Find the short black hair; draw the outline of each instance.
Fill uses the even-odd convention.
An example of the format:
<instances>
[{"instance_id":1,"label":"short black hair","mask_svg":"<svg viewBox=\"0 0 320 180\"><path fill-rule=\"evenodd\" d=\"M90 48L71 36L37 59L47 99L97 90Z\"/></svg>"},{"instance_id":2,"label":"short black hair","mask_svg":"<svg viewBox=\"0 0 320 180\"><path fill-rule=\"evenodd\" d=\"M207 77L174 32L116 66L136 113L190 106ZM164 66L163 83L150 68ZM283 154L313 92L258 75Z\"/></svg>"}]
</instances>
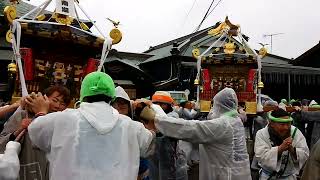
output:
<instances>
[{"instance_id":1,"label":"short black hair","mask_svg":"<svg viewBox=\"0 0 320 180\"><path fill-rule=\"evenodd\" d=\"M167 109L163 109L166 114L167 114L173 111L173 109L172 104L160 102L154 102L152 103L157 104L161 106L162 105L166 105L167 107Z\"/></svg>"},{"instance_id":2,"label":"short black hair","mask_svg":"<svg viewBox=\"0 0 320 180\"><path fill-rule=\"evenodd\" d=\"M246 102L238 102L238 106L240 106L244 108L246 106L245 103Z\"/></svg>"},{"instance_id":3,"label":"short black hair","mask_svg":"<svg viewBox=\"0 0 320 180\"><path fill-rule=\"evenodd\" d=\"M276 118L287 116L289 116L289 113L286 111L280 108L278 108L278 109L271 112L271 116L275 117Z\"/></svg>"},{"instance_id":4,"label":"short black hair","mask_svg":"<svg viewBox=\"0 0 320 180\"><path fill-rule=\"evenodd\" d=\"M301 106L301 105L300 101L296 101L291 104L293 106Z\"/></svg>"},{"instance_id":5,"label":"short black hair","mask_svg":"<svg viewBox=\"0 0 320 180\"><path fill-rule=\"evenodd\" d=\"M185 108L185 107L188 102L189 101L182 101L182 103L181 101L179 105L182 107Z\"/></svg>"},{"instance_id":6,"label":"short black hair","mask_svg":"<svg viewBox=\"0 0 320 180\"><path fill-rule=\"evenodd\" d=\"M83 98L83 102L93 103L95 102L99 102L103 101L104 102L109 103L111 102L113 98L110 97L102 94L97 95L89 96Z\"/></svg>"},{"instance_id":7,"label":"short black hair","mask_svg":"<svg viewBox=\"0 0 320 180\"><path fill-rule=\"evenodd\" d=\"M114 104L115 103L119 100L125 100L127 103L127 105L128 103L130 107L130 100L128 100L122 97L116 97L112 99L111 104Z\"/></svg>"},{"instance_id":8,"label":"short black hair","mask_svg":"<svg viewBox=\"0 0 320 180\"><path fill-rule=\"evenodd\" d=\"M140 103L139 104L135 109L134 116L135 117L134 120L136 120L140 122L144 122L147 123L147 121L141 118L140 115L142 111L142 110L148 105L143 102L142 102Z\"/></svg>"},{"instance_id":9,"label":"short black hair","mask_svg":"<svg viewBox=\"0 0 320 180\"><path fill-rule=\"evenodd\" d=\"M67 105L69 105L71 100L70 94L70 90L63 86L59 85L56 85L52 86L44 90L43 93L44 94L47 96L51 96L54 92L58 92L60 96L64 97L63 98L64 103Z\"/></svg>"},{"instance_id":10,"label":"short black hair","mask_svg":"<svg viewBox=\"0 0 320 180\"><path fill-rule=\"evenodd\" d=\"M307 99L302 99L301 104L304 106L308 106L310 101Z\"/></svg>"}]
</instances>

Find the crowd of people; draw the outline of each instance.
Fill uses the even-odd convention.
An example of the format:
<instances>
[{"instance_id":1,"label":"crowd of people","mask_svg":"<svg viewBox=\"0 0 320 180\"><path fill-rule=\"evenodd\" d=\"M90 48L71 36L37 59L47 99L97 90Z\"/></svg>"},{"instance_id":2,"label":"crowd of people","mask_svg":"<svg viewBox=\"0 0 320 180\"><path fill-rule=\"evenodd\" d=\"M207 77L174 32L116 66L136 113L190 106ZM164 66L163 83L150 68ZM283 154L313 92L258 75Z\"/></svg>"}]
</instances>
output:
<instances>
[{"instance_id":1,"label":"crowd of people","mask_svg":"<svg viewBox=\"0 0 320 180\"><path fill-rule=\"evenodd\" d=\"M244 124L247 120L244 108L239 106L237 96L234 90L226 87L213 97L213 105L206 119L199 118L199 108L197 104L187 100L179 102L179 106L174 105L174 101L168 92L158 91L153 94L150 100L146 99L131 100L125 90L121 86L116 87L111 77L101 72L93 72L86 76L81 85L79 106L73 109L66 109L70 102L70 91L64 87L58 86L53 86L38 94L33 93L14 104L0 108L0 118L5 119L5 123L1 130L0 139L0 179L7 180L15 179L26 180L101 180L190 180L194 179L207 180L245 180L256 179L252 174L253 169L258 171L258 179L265 180L279 179L288 180L300 178L304 180L320 179L320 150L319 133L320 111L310 112L306 111L304 106L298 102L290 102L295 112L291 113L286 111L287 102L283 101L279 104L274 101L265 102L264 106L275 106L274 110L267 112L259 112L253 122L254 146L254 155L252 161L249 155L246 142L247 138Z\"/></svg>"}]
</instances>

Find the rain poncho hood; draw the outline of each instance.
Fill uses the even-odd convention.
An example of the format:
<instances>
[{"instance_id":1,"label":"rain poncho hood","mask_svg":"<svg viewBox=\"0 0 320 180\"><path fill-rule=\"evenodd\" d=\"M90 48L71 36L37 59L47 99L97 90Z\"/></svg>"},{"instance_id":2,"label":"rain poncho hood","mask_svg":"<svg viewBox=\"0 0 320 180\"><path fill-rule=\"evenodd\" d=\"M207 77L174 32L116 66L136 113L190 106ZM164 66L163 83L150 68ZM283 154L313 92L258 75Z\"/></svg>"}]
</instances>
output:
<instances>
[{"instance_id":1,"label":"rain poncho hood","mask_svg":"<svg viewBox=\"0 0 320 180\"><path fill-rule=\"evenodd\" d=\"M131 102L130 98L123 88L121 86L117 86L115 89L115 101L117 98L121 98L127 101L128 101L129 107L129 114L130 112L129 116L132 120L134 116L132 101Z\"/></svg>"},{"instance_id":2,"label":"rain poncho hood","mask_svg":"<svg viewBox=\"0 0 320 180\"><path fill-rule=\"evenodd\" d=\"M83 116L91 125L93 127L97 130L99 134L105 134L111 131L117 122L119 114L118 111L113 108L108 104L104 102L88 103L83 102L80 105L79 111ZM101 117L105 117L102 121Z\"/></svg>"},{"instance_id":3,"label":"rain poncho hood","mask_svg":"<svg viewBox=\"0 0 320 180\"><path fill-rule=\"evenodd\" d=\"M122 98L130 102L130 98L123 88L121 86L117 86L115 89L115 97L118 98Z\"/></svg>"},{"instance_id":4,"label":"rain poncho hood","mask_svg":"<svg viewBox=\"0 0 320 180\"><path fill-rule=\"evenodd\" d=\"M105 73L101 72L92 72L86 76L82 82L80 93L80 101L83 101L83 98L88 96L101 95L105 95L109 97L113 98L115 94L115 88L114 83L111 77Z\"/></svg>"},{"instance_id":5,"label":"rain poncho hood","mask_svg":"<svg viewBox=\"0 0 320 180\"><path fill-rule=\"evenodd\" d=\"M207 119L212 119L217 118L225 114L232 115L230 116L234 116L238 115L237 110L238 105L238 101L237 96L234 90L230 88L225 88L219 92L214 96L213 101L213 105L212 109L211 109Z\"/></svg>"}]
</instances>

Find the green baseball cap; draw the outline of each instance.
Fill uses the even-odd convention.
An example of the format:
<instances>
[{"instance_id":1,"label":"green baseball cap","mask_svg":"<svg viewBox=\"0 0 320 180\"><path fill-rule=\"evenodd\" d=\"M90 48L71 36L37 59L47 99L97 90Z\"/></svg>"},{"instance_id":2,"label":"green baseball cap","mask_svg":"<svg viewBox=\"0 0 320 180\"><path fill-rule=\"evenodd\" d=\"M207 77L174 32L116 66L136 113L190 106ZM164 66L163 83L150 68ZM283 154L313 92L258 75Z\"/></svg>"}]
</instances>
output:
<instances>
[{"instance_id":1,"label":"green baseball cap","mask_svg":"<svg viewBox=\"0 0 320 180\"><path fill-rule=\"evenodd\" d=\"M80 93L80 101L83 101L84 96L85 97L97 95L105 95L109 97L114 98L115 94L115 86L113 81L111 77L105 73L101 72L92 72L85 76L85 77L82 82Z\"/></svg>"}]
</instances>

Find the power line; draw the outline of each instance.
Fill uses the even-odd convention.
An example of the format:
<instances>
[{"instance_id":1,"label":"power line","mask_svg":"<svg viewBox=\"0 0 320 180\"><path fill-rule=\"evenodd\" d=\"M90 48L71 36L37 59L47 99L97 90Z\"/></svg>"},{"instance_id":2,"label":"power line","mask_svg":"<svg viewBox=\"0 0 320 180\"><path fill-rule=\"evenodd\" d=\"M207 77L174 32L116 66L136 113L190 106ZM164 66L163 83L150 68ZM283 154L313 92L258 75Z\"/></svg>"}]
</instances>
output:
<instances>
[{"instance_id":1,"label":"power line","mask_svg":"<svg viewBox=\"0 0 320 180\"><path fill-rule=\"evenodd\" d=\"M186 16L186 21L191 12L194 7L197 0L194 0L194 1Z\"/></svg>"},{"instance_id":2,"label":"power line","mask_svg":"<svg viewBox=\"0 0 320 180\"><path fill-rule=\"evenodd\" d=\"M197 0L194 0L192 5L187 14L185 17L185 18L181 27L180 28L180 29L184 29L182 28L184 27L191 12L195 5ZM178 31L176 35L178 35L179 32Z\"/></svg>"},{"instance_id":3,"label":"power line","mask_svg":"<svg viewBox=\"0 0 320 180\"><path fill-rule=\"evenodd\" d=\"M212 5L214 1L215 0L213 0L206 14L201 22L197 28L196 28L194 32L198 31L200 28L205 19L210 15L221 2L223 0L219 0L217 4L211 9ZM208 14L209 9L210 11Z\"/></svg>"},{"instance_id":4,"label":"power line","mask_svg":"<svg viewBox=\"0 0 320 180\"><path fill-rule=\"evenodd\" d=\"M222 0L219 0L219 1L209 13L208 16L212 13L215 8L219 5Z\"/></svg>"},{"instance_id":5,"label":"power line","mask_svg":"<svg viewBox=\"0 0 320 180\"><path fill-rule=\"evenodd\" d=\"M212 0L211 4L210 5L205 14L200 23L194 31L195 32L197 32L200 28L205 19L206 19L209 12L214 2L214 0Z\"/></svg>"}]
</instances>

